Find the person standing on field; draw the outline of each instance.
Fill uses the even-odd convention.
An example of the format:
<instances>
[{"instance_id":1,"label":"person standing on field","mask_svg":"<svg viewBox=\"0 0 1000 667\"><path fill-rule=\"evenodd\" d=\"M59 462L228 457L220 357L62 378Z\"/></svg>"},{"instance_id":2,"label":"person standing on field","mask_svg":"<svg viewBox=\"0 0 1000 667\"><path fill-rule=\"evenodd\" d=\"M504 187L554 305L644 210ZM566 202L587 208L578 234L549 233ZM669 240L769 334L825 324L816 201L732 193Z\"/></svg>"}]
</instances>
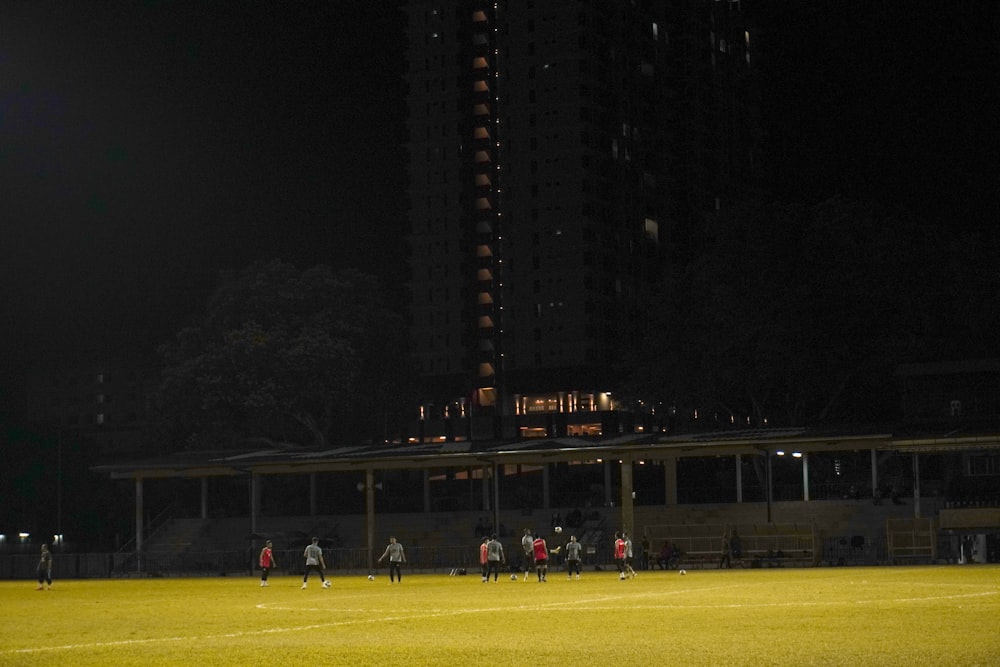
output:
<instances>
[{"instance_id":1,"label":"person standing on field","mask_svg":"<svg viewBox=\"0 0 1000 667\"><path fill-rule=\"evenodd\" d=\"M533 541L533 553L537 578L539 583L546 582L548 555L548 551L546 541L540 535L536 535Z\"/></svg>"},{"instance_id":2,"label":"person standing on field","mask_svg":"<svg viewBox=\"0 0 1000 667\"><path fill-rule=\"evenodd\" d=\"M307 546L304 551L305 565L305 571L303 580L302 589L306 589L308 579L310 572L314 571L318 572L324 588L330 588L330 582L326 580L324 572L326 567L322 549L318 546L319 537L313 537L310 545Z\"/></svg>"},{"instance_id":3,"label":"person standing on field","mask_svg":"<svg viewBox=\"0 0 1000 667\"><path fill-rule=\"evenodd\" d=\"M389 557L389 568L390 584L397 580L401 583L401 564L406 562L404 546L397 542L396 536L390 536L388 544L385 551L378 561L380 564L385 558Z\"/></svg>"},{"instance_id":4,"label":"person standing on field","mask_svg":"<svg viewBox=\"0 0 1000 667\"><path fill-rule=\"evenodd\" d=\"M521 543L523 554L523 560L524 582L527 582L530 570L533 563L533 543L534 539L530 528L525 528Z\"/></svg>"},{"instance_id":5,"label":"person standing on field","mask_svg":"<svg viewBox=\"0 0 1000 667\"><path fill-rule=\"evenodd\" d=\"M624 542L624 573L631 578L635 578L636 574L632 564L634 559L633 543L627 532L622 532L622 538Z\"/></svg>"},{"instance_id":6,"label":"person standing on field","mask_svg":"<svg viewBox=\"0 0 1000 667\"><path fill-rule=\"evenodd\" d=\"M267 540L259 555L259 564L261 568L261 587L268 587L268 578L271 568L278 566L273 555L272 546L272 542Z\"/></svg>"},{"instance_id":7,"label":"person standing on field","mask_svg":"<svg viewBox=\"0 0 1000 667\"><path fill-rule=\"evenodd\" d=\"M52 556L47 544L41 544L40 560L37 567L38 586L36 590L51 589L52 581L51 568L52 570Z\"/></svg>"},{"instance_id":8,"label":"person standing on field","mask_svg":"<svg viewBox=\"0 0 1000 667\"><path fill-rule=\"evenodd\" d=\"M488 580L491 573L495 584L498 580L500 566L505 562L505 558L502 545L497 539L496 534L492 534L486 545L487 553L487 573L486 580Z\"/></svg>"},{"instance_id":9,"label":"person standing on field","mask_svg":"<svg viewBox=\"0 0 1000 667\"><path fill-rule=\"evenodd\" d=\"M619 580L625 580L625 542L620 533L616 531L615 536L613 554L619 573Z\"/></svg>"},{"instance_id":10,"label":"person standing on field","mask_svg":"<svg viewBox=\"0 0 1000 667\"><path fill-rule=\"evenodd\" d=\"M574 535L570 537L569 542L565 545L566 555L566 568L569 579L572 579L575 571L576 579L580 579L582 545L579 543Z\"/></svg>"},{"instance_id":11,"label":"person standing on field","mask_svg":"<svg viewBox=\"0 0 1000 667\"><path fill-rule=\"evenodd\" d=\"M480 561L482 582L485 583L488 578L488 547L489 537L483 537L480 546Z\"/></svg>"}]
</instances>

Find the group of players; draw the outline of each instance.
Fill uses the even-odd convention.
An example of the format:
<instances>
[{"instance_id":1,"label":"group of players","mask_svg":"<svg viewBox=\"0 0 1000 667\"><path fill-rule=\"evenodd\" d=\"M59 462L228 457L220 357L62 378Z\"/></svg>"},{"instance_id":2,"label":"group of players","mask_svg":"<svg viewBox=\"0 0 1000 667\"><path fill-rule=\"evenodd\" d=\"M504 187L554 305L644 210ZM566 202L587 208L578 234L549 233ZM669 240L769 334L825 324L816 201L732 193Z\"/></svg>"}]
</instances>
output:
<instances>
[{"instance_id":1,"label":"group of players","mask_svg":"<svg viewBox=\"0 0 1000 667\"><path fill-rule=\"evenodd\" d=\"M568 579L581 579L582 545L572 534L566 544L549 549L546 541L541 535L526 528L521 540L523 580L527 582L533 568L539 584L547 581L549 554L560 554L565 548L565 566ZM491 576L494 582L498 581L501 568L506 562L503 546L494 534L483 538L480 547L480 559L482 582L488 582ZM613 551L620 579L634 578L637 574L632 566L633 554L632 542L627 532L615 532ZM310 572L317 573L325 589L331 585L325 577L326 566L318 538L313 538L311 544L304 549L305 570L301 588L306 589ZM389 559L390 583L402 580L400 566L406 562L404 547L391 536L389 544L378 562ZM272 549L272 543L268 539L259 556L259 565L261 569L261 587L268 586L268 574L277 564ZM511 579L516 580L518 575L512 574ZM555 532L560 533L562 528L557 528ZM40 588L43 579L40 573ZM46 552L43 548L43 561Z\"/></svg>"},{"instance_id":2,"label":"group of players","mask_svg":"<svg viewBox=\"0 0 1000 667\"><path fill-rule=\"evenodd\" d=\"M313 537L311 542L304 550L305 569L301 589L307 589L309 575L314 572L318 574L323 588L330 588L331 582L325 578L326 565L322 549L319 545L319 537ZM382 556L378 560L379 564L388 558L390 582L402 581L401 565L406 562L404 546L398 542L395 536L390 536L388 544ZM277 567L277 562L273 552L272 540L267 540L259 555L258 561L261 571L260 587L268 586L268 577L272 569ZM370 573L369 578L374 578Z\"/></svg>"},{"instance_id":3,"label":"group of players","mask_svg":"<svg viewBox=\"0 0 1000 667\"><path fill-rule=\"evenodd\" d=\"M573 534L564 546L559 546L549 549L546 540L538 533L532 533L531 529L525 529L521 539L523 580L527 582L533 568L539 584L547 581L549 554L558 554L565 549L565 567L568 579L580 579L582 558L582 545ZM506 563L502 545L494 534L489 537L484 537L480 546L480 559L482 582L488 582L491 576L494 582L498 581L501 566ZM632 566L633 548L631 540L626 532L615 532L614 557L621 580L636 577L636 572ZM512 574L510 579L517 580L517 574ZM560 533L562 528L557 528L555 532Z\"/></svg>"}]
</instances>

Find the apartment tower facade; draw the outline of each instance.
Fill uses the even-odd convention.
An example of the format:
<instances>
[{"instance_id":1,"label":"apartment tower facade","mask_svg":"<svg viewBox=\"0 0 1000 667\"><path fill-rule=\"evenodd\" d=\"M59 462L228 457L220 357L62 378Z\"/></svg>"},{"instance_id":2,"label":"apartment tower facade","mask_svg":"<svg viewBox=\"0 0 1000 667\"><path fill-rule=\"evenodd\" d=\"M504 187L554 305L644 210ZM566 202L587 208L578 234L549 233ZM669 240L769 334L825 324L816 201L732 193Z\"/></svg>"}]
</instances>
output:
<instances>
[{"instance_id":1,"label":"apartment tower facade","mask_svg":"<svg viewBox=\"0 0 1000 667\"><path fill-rule=\"evenodd\" d=\"M549 395L553 410L595 409L593 389L612 390L620 379L623 350L636 343L636 324L677 249L673 245L700 216L717 208L732 159L721 158L736 140L720 124L718 59L744 69L749 63L749 33L744 34L739 3L569 0L412 0L406 4L408 175L411 325L416 359L430 394L461 396L471 405L509 415L526 408L522 396ZM739 48L729 52L737 34Z\"/></svg>"}]
</instances>

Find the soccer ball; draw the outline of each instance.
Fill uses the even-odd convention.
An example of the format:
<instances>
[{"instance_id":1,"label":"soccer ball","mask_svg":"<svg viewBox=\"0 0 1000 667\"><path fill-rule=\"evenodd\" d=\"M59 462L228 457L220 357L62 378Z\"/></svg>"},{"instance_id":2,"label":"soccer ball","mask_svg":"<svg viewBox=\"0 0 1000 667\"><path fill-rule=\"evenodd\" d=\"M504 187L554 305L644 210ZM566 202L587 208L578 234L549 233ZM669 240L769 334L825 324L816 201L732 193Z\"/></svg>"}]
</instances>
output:
<instances>
[{"instance_id":1,"label":"soccer ball","mask_svg":"<svg viewBox=\"0 0 1000 667\"><path fill-rule=\"evenodd\" d=\"M515 574L511 574L510 579L512 581L516 581L518 580L518 576Z\"/></svg>"},{"instance_id":2,"label":"soccer ball","mask_svg":"<svg viewBox=\"0 0 1000 667\"><path fill-rule=\"evenodd\" d=\"M369 574L367 578L368 578L369 581L374 581L375 577L374 574Z\"/></svg>"},{"instance_id":3,"label":"soccer ball","mask_svg":"<svg viewBox=\"0 0 1000 667\"><path fill-rule=\"evenodd\" d=\"M682 569L680 571L679 569L679 574L682 575L686 575L686 570Z\"/></svg>"},{"instance_id":4,"label":"soccer ball","mask_svg":"<svg viewBox=\"0 0 1000 667\"><path fill-rule=\"evenodd\" d=\"M562 533L563 530L561 526L556 526L554 529L555 533L558 534Z\"/></svg>"}]
</instances>

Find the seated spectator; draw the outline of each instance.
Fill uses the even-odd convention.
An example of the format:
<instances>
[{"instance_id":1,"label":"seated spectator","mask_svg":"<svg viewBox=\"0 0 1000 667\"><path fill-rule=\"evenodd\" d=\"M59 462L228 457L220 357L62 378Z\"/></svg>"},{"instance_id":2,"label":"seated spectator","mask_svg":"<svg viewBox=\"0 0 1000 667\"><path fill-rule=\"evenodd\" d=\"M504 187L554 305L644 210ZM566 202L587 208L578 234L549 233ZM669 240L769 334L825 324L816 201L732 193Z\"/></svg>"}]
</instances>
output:
<instances>
[{"instance_id":1,"label":"seated spectator","mask_svg":"<svg viewBox=\"0 0 1000 667\"><path fill-rule=\"evenodd\" d=\"M656 562L661 570L672 569L676 564L677 555L673 546L668 542L664 542Z\"/></svg>"}]
</instances>

